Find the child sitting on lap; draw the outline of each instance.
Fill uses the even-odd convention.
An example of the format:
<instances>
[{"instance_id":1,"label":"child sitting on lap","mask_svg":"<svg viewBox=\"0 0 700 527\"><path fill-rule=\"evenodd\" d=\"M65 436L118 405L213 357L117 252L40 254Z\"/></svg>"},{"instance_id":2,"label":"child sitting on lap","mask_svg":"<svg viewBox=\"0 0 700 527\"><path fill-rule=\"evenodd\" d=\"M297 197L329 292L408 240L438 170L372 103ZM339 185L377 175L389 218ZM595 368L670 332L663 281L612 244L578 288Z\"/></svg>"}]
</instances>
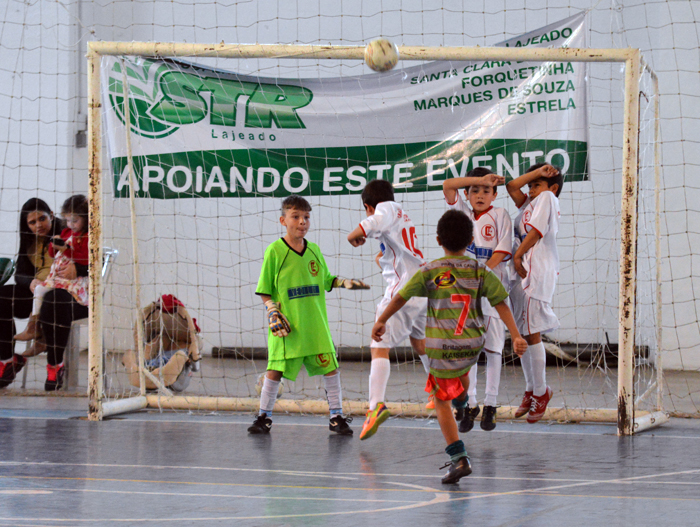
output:
<instances>
[{"instance_id":1,"label":"child sitting on lap","mask_svg":"<svg viewBox=\"0 0 700 527\"><path fill-rule=\"evenodd\" d=\"M457 424L449 402L457 409L465 407L467 402L468 373L483 348L485 330L478 300L486 297L511 333L514 351L519 355L527 349L527 343L521 338L510 310L505 302L508 294L500 281L488 267L464 254L473 239L471 221L462 211L449 210L440 218L437 228L438 242L443 248L446 256L423 266L394 297L378 318L372 330L372 339L381 341L388 320L413 297L428 297L426 331L426 352L430 362L430 373L425 391L435 395L435 404L439 425L447 443L446 452L450 457L449 472L441 479L444 484L455 483L471 473L471 465L463 442L459 440Z\"/></svg>"}]
</instances>

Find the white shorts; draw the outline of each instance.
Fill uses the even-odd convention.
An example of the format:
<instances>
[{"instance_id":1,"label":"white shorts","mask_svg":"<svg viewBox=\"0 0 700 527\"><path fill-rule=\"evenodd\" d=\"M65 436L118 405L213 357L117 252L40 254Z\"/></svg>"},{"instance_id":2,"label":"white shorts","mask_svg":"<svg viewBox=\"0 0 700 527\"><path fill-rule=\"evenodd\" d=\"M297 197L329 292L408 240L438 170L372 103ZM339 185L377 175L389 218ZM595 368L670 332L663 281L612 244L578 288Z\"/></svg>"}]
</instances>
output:
<instances>
[{"instance_id":1,"label":"white shorts","mask_svg":"<svg viewBox=\"0 0 700 527\"><path fill-rule=\"evenodd\" d=\"M500 354L502 353L505 343L505 334L506 328L503 322L500 318L484 316L484 326L486 330L485 339L484 350L486 350Z\"/></svg>"},{"instance_id":2,"label":"white shorts","mask_svg":"<svg viewBox=\"0 0 700 527\"><path fill-rule=\"evenodd\" d=\"M421 297L412 297L399 311L390 318L386 325L386 331L382 338L382 342L371 341L370 348L393 348L398 346L410 336L416 339L425 339L425 330L427 311L427 298ZM377 307L375 318L375 322L383 312L391 300L384 297Z\"/></svg>"},{"instance_id":3,"label":"white shorts","mask_svg":"<svg viewBox=\"0 0 700 527\"><path fill-rule=\"evenodd\" d=\"M518 282L512 289L510 295L513 308L513 315L519 331L524 336L540 333L546 333L555 330L559 328L559 322L557 316L553 311L550 303L531 298L524 293L520 284Z\"/></svg>"}]
</instances>

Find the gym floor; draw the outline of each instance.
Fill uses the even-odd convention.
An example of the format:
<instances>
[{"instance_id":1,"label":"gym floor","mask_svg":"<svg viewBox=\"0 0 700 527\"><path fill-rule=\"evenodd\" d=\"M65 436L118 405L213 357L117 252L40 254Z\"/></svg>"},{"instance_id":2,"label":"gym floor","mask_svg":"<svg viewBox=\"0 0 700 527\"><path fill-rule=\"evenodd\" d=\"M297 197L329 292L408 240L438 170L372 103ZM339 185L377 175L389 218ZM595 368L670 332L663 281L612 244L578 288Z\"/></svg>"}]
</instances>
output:
<instances>
[{"instance_id":1,"label":"gym floor","mask_svg":"<svg viewBox=\"0 0 700 527\"><path fill-rule=\"evenodd\" d=\"M276 415L270 436L249 436L246 431L254 416L241 414L141 411L98 422L85 421L86 399L4 396L0 398L0 526L119 525L179 526L184 525L306 526L311 525L477 525L560 526L601 525L700 525L700 420L672 419L668 424L630 438L617 438L614 425L500 422L493 432L483 432L478 425L463 437L472 461L473 474L454 485L442 486L440 466L445 463L444 442L435 420L391 418L370 440L359 442L360 417L353 424L355 437L340 437L328 432L326 417Z\"/></svg>"}]
</instances>

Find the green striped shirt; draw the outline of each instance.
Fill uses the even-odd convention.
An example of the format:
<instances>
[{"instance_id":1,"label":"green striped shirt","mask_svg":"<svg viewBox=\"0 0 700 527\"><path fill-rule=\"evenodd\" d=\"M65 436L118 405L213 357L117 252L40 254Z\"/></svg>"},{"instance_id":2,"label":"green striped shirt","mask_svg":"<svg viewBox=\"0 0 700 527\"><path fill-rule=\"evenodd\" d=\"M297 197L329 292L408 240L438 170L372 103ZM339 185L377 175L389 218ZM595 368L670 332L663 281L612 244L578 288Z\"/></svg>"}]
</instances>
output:
<instances>
[{"instance_id":1,"label":"green striped shirt","mask_svg":"<svg viewBox=\"0 0 700 527\"><path fill-rule=\"evenodd\" d=\"M426 352L430 360L430 371L437 378L454 378L465 374L476 361L484 345L484 337L485 331L481 306L481 298L487 298L492 307L508 298L507 291L493 272L483 264L466 256L446 256L425 265L414 275L399 293L406 300L415 296L428 297L428 304L426 330Z\"/></svg>"}]
</instances>

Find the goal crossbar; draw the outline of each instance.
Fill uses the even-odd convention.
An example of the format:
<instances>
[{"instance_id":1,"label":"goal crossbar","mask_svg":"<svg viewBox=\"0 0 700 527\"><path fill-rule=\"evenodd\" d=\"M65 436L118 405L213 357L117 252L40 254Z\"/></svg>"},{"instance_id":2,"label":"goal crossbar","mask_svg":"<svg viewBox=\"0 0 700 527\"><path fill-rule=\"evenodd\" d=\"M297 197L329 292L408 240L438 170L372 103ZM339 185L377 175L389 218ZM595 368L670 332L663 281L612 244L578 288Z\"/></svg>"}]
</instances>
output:
<instances>
[{"instance_id":1,"label":"goal crossbar","mask_svg":"<svg viewBox=\"0 0 700 527\"><path fill-rule=\"evenodd\" d=\"M462 61L469 60L591 62L615 62L625 64L622 182L620 230L619 309L619 339L617 435L633 435L643 424L635 421L633 380L635 331L637 226L639 107L639 86L642 64L641 52L636 49L467 47L443 47L399 46L400 60L421 61ZM190 44L151 42L101 42L88 42L88 122L90 223L89 232L90 253L89 378L88 382L89 420L100 420L106 415L120 411L131 404L118 401L111 403L103 402L102 285L99 269L102 256L102 145L100 83L100 58L106 55L132 55L154 57L196 57L364 60L364 46L307 46L251 44ZM645 417L643 423L657 424L663 420L660 414L651 418ZM143 394L133 406L149 404Z\"/></svg>"}]
</instances>

